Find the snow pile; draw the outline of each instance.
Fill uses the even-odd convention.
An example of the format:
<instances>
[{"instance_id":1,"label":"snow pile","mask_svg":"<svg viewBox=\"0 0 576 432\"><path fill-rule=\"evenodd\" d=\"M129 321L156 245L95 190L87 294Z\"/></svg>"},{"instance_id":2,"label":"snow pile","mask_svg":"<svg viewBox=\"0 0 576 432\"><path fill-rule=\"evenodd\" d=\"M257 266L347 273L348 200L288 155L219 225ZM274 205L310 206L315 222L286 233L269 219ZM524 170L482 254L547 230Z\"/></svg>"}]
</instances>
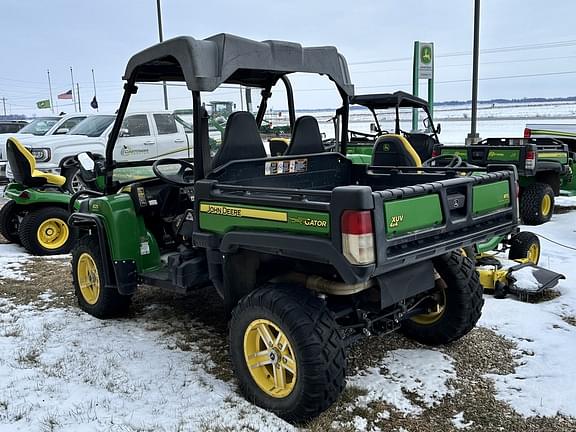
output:
<instances>
[{"instance_id":1,"label":"snow pile","mask_svg":"<svg viewBox=\"0 0 576 432\"><path fill-rule=\"evenodd\" d=\"M30 256L21 246L13 244L0 244L0 279L6 279L27 280L26 272L24 269L24 265Z\"/></svg>"},{"instance_id":2,"label":"snow pile","mask_svg":"<svg viewBox=\"0 0 576 432\"><path fill-rule=\"evenodd\" d=\"M539 282L534 275L533 272L535 268L531 266L526 266L514 271L513 276L516 281L515 286L520 289L527 292L537 292L540 287L540 283Z\"/></svg>"},{"instance_id":3,"label":"snow pile","mask_svg":"<svg viewBox=\"0 0 576 432\"><path fill-rule=\"evenodd\" d=\"M348 384L356 386L367 391L367 395L358 397L358 404L364 406L374 401L383 401L392 405L402 412L412 414L420 414L424 409L414 404L405 396L404 391L409 391L417 396L421 405L428 407L434 406L447 395L455 393L446 381L457 378L453 363L453 359L439 352L426 349L399 349L389 352L377 367L373 367L359 373L348 380Z\"/></svg>"},{"instance_id":4,"label":"snow pile","mask_svg":"<svg viewBox=\"0 0 576 432\"><path fill-rule=\"evenodd\" d=\"M559 413L576 417L576 387L573 382L573 378L576 374L576 327L565 321L561 317L576 317L576 291L573 286L576 275L576 252L541 239L542 251L540 265L563 274L568 278L557 286L562 295L552 300L535 304L524 303L512 298L499 300L486 296L486 302L480 324L514 341L518 346L519 358L515 373L508 375L488 375L494 380L497 392L497 398L508 403L518 412L526 416L553 416ZM554 215L551 221L543 225L535 227L524 227L525 230L538 233L572 247L576 246L576 211L564 214Z\"/></svg>"},{"instance_id":5,"label":"snow pile","mask_svg":"<svg viewBox=\"0 0 576 432\"><path fill-rule=\"evenodd\" d=\"M466 429L470 427L475 423L472 421L466 422L464 418L464 413L463 411L458 413L452 417L451 421L455 428L460 430L465 429Z\"/></svg>"},{"instance_id":6,"label":"snow pile","mask_svg":"<svg viewBox=\"0 0 576 432\"><path fill-rule=\"evenodd\" d=\"M254 406L237 395L230 385L215 378L203 368L209 359L197 349L185 352L174 348L176 341L160 333L144 329L143 322L118 320L100 321L80 311L65 309L47 309L40 314L33 306L16 306L3 299L0 303L0 430L5 431L55 430L64 431L93 430L218 430L226 428L237 430L295 430L292 426L273 415Z\"/></svg>"}]
</instances>

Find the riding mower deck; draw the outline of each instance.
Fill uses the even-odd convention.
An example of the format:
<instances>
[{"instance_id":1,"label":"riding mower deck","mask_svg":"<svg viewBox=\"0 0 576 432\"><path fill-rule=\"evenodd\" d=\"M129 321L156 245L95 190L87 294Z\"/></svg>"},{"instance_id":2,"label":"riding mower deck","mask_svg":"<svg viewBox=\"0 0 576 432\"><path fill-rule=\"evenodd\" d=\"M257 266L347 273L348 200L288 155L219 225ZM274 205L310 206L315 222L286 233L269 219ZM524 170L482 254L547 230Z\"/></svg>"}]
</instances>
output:
<instances>
[{"instance_id":1,"label":"riding mower deck","mask_svg":"<svg viewBox=\"0 0 576 432\"><path fill-rule=\"evenodd\" d=\"M67 221L70 214L68 207L71 195L64 185L66 181L65 177L36 170L34 156L15 138L8 138L6 147L7 155L15 180L6 186L4 196L10 200L0 210L0 232L9 242L21 244L28 252L34 255L47 255L64 254L70 252L75 240L75 230L69 227Z\"/></svg>"}]
</instances>

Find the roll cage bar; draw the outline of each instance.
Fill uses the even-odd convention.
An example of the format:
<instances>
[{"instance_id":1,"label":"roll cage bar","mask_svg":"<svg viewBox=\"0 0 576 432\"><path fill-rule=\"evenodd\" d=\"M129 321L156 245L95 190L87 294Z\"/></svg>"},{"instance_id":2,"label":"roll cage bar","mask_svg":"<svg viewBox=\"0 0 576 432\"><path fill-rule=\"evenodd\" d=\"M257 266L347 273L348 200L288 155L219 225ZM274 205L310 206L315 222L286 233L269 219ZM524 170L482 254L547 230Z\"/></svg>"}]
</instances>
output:
<instances>
[{"instance_id":1,"label":"roll cage bar","mask_svg":"<svg viewBox=\"0 0 576 432\"><path fill-rule=\"evenodd\" d=\"M114 125L107 141L105 171L106 193L114 192L113 175L114 168L147 164L143 162L114 162L113 153L131 96L137 92L136 82L184 81L192 94L194 161L195 168L194 173L195 180L203 179L210 170L209 162L208 115L201 102L201 91L212 92L222 84L235 84L262 89L262 100L256 118L259 127L263 119L272 87L280 80L286 86L290 124L292 128L295 121L293 90L287 75L298 72L326 75L335 85L342 99L342 107L338 110L345 113L342 131L342 151L346 149L349 100L355 90L351 83L346 60L334 47L303 47L299 44L282 41L268 41L258 42L228 34L219 34L203 40L197 40L191 37L177 37L148 48L134 55L129 61L124 76L125 82L123 95Z\"/></svg>"}]
</instances>

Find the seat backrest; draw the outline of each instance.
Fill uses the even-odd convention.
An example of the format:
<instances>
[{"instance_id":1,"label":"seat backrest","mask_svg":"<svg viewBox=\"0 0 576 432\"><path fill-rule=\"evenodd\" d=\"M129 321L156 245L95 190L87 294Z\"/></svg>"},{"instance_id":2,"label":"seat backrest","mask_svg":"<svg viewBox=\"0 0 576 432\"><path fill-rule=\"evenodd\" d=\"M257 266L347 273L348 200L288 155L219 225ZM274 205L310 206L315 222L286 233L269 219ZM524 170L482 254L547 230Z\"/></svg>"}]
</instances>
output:
<instances>
[{"instance_id":1,"label":"seat backrest","mask_svg":"<svg viewBox=\"0 0 576 432\"><path fill-rule=\"evenodd\" d=\"M243 111L239 111L233 113L228 117L222 143L213 158L212 165L213 169L235 160L265 158L267 155L254 117L251 113Z\"/></svg>"},{"instance_id":2,"label":"seat backrest","mask_svg":"<svg viewBox=\"0 0 576 432\"><path fill-rule=\"evenodd\" d=\"M386 135L379 136L374 145L372 157L372 166L404 166L419 167L422 165L420 157L405 137L395 134L386 134Z\"/></svg>"},{"instance_id":3,"label":"seat backrest","mask_svg":"<svg viewBox=\"0 0 576 432\"><path fill-rule=\"evenodd\" d=\"M320 153L326 152L322 140L322 136L320 132L317 120L311 116L302 116L296 120L293 129L290 143L284 155L296 155Z\"/></svg>"},{"instance_id":4,"label":"seat backrest","mask_svg":"<svg viewBox=\"0 0 576 432\"><path fill-rule=\"evenodd\" d=\"M6 143L6 147L7 159L10 165L11 170L14 177L15 181L23 185L32 187L44 185L47 182L45 178L35 177L32 176L36 166L35 160L32 154L14 137L9 137Z\"/></svg>"},{"instance_id":5,"label":"seat backrest","mask_svg":"<svg viewBox=\"0 0 576 432\"><path fill-rule=\"evenodd\" d=\"M423 133L413 133L415 134L410 134L406 137L414 149L418 154L421 160L424 161L430 159L432 156L434 145L438 144L437 140L433 136Z\"/></svg>"}]
</instances>

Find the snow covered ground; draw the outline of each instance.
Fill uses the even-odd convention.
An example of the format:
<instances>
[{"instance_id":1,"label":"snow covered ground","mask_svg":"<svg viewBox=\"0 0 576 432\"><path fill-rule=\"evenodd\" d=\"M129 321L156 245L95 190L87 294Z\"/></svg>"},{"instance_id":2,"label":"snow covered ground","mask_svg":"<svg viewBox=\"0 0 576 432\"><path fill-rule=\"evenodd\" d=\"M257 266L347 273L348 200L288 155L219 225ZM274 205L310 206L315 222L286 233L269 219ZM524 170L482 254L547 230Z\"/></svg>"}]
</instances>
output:
<instances>
[{"instance_id":1,"label":"snow covered ground","mask_svg":"<svg viewBox=\"0 0 576 432\"><path fill-rule=\"evenodd\" d=\"M0 296L0 431L170 431L295 430L293 426L247 402L239 395L234 381L222 380L213 374L213 361L202 342L192 343L186 350L182 349L177 331L165 331L162 323L149 322L158 306L150 305L144 314L130 319L100 321L72 307L52 303L55 293L42 289L34 302L19 303ZM576 418L576 390L574 386L576 347L576 251L542 239L542 265L567 276L558 286L561 296L539 303L524 303L512 298L500 300L488 296L479 326L493 330L516 344L513 373L491 373L484 375L494 383L497 399L510 405L514 411L525 417L565 415ZM409 347L389 350L372 366L352 371L347 385L357 393L341 406L354 414L349 421L335 421L327 429L368 431L397 430L401 427L379 428L372 424L386 425L391 417L423 419L427 411L457 397L460 391L456 385L461 378L452 350ZM0 244L0 286L24 279L33 280L35 275L27 271L34 260L17 246ZM569 247L576 248L576 211L553 215L552 221L542 226L525 228ZM445 419L454 430L478 430L469 413L456 410L449 413ZM211 333L204 325L193 320L186 323L190 332L200 334ZM367 411L379 406L375 421L356 413L356 409ZM68 269L65 259L48 259L49 263ZM561 199L562 206L576 206L576 198Z\"/></svg>"}]
</instances>

